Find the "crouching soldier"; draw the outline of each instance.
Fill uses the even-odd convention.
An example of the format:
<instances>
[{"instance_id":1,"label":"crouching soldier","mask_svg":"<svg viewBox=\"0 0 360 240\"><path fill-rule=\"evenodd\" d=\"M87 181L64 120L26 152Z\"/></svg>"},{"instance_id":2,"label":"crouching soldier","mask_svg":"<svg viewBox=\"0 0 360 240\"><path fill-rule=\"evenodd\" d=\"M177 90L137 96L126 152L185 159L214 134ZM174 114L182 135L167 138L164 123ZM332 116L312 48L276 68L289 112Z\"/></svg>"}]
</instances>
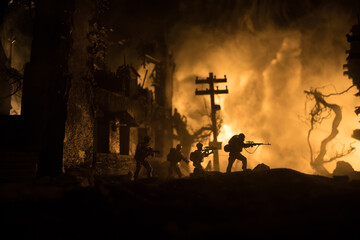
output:
<instances>
[{"instance_id":1,"label":"crouching soldier","mask_svg":"<svg viewBox=\"0 0 360 240\"><path fill-rule=\"evenodd\" d=\"M188 164L189 162L186 157L182 154L181 150L182 148L181 144L179 144L175 147L177 148L171 148L169 153L167 156L167 161L171 162L168 170L168 176L170 179L173 175L173 171L175 171L179 178L183 177L179 166L181 161L182 160Z\"/></svg>"},{"instance_id":2,"label":"crouching soldier","mask_svg":"<svg viewBox=\"0 0 360 240\"><path fill-rule=\"evenodd\" d=\"M205 171L201 164L203 161L204 157L208 156L204 153L203 148L203 144L199 142L196 146L197 148L197 150L196 150L190 154L190 160L193 162L194 170L193 174L196 175L203 174Z\"/></svg>"}]
</instances>

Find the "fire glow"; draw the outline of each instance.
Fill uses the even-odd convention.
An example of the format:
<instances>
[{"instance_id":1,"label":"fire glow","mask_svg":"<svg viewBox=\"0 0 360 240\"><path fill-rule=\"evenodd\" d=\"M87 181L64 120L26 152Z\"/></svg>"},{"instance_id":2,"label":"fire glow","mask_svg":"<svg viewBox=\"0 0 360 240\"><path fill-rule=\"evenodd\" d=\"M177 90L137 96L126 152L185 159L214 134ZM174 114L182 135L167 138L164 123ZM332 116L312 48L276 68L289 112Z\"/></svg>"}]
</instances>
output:
<instances>
[{"instance_id":1,"label":"fire glow","mask_svg":"<svg viewBox=\"0 0 360 240\"><path fill-rule=\"evenodd\" d=\"M246 140L253 140L259 142L269 142L273 145L266 147L261 147L253 154L243 153L248 159L248 165L251 169L260 163L264 163L273 168L280 168L285 167L308 173L313 173L310 164L309 150L306 141L306 135L309 128L308 116L306 104L310 104L304 94L304 90L319 87L324 93L340 91L349 87L351 82L343 73L342 65L346 60L345 50L347 46L345 34L351 26L344 25L343 34L335 37L343 44L336 48L328 42L324 42L323 49L319 49L318 53L309 52L307 42L311 37L295 29L278 31L273 28L259 32L250 34L245 31L240 31L236 34L230 35L206 31L198 27L186 30L182 41L174 44L174 54L176 65L173 105L178 108L179 112L187 116L188 124L194 129L198 128L205 123L210 123L210 119L198 113L205 111L203 106L210 106L209 99L196 97L194 93L195 87L195 76L206 77L210 71L219 76L227 75L229 94L214 98L217 104L221 104L221 109L217 114L221 115L224 123L217 139L225 145L232 135L242 132L246 135ZM352 143L355 148L360 146L351 136L353 130L358 127L358 121L354 111L356 100L353 90L343 95L330 98L329 102L338 103L342 108L343 119L339 127L339 133L335 140L329 144L328 155L341 151L342 146ZM331 131L332 113L319 127L313 134L311 140L316 153L321 141ZM358 151L339 160L348 161L356 170L360 168ZM227 164L227 154L220 150L220 170L224 171ZM335 167L335 162L324 166L332 172ZM315 64L302 64L310 58ZM332 58L322 58L330 51ZM233 170L240 170L241 164ZM330 26L326 31L332 31ZM313 76L308 72L314 72Z\"/></svg>"}]
</instances>

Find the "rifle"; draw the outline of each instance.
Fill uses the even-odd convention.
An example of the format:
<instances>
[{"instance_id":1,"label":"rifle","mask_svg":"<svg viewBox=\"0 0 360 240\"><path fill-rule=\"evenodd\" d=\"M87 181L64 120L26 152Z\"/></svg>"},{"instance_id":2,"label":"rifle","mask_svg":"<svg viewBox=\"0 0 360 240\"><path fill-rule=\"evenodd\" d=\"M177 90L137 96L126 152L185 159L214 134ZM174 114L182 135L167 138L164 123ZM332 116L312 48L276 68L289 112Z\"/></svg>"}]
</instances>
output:
<instances>
[{"instance_id":1,"label":"rifle","mask_svg":"<svg viewBox=\"0 0 360 240\"><path fill-rule=\"evenodd\" d=\"M256 143L253 141L247 141L247 143L246 141L244 145L247 147L250 147L262 145L272 145L269 143Z\"/></svg>"},{"instance_id":2,"label":"rifle","mask_svg":"<svg viewBox=\"0 0 360 240\"><path fill-rule=\"evenodd\" d=\"M148 157L149 155L154 156L155 153L160 154L160 151L159 150L155 150L151 148L149 149L148 150Z\"/></svg>"},{"instance_id":3,"label":"rifle","mask_svg":"<svg viewBox=\"0 0 360 240\"><path fill-rule=\"evenodd\" d=\"M207 156L213 153L213 150L216 150L217 148L213 146L205 146L202 151L205 155L206 156Z\"/></svg>"},{"instance_id":4,"label":"rifle","mask_svg":"<svg viewBox=\"0 0 360 240\"><path fill-rule=\"evenodd\" d=\"M151 150L150 149L151 153L155 153L160 154L160 150L156 150L152 149Z\"/></svg>"}]
</instances>

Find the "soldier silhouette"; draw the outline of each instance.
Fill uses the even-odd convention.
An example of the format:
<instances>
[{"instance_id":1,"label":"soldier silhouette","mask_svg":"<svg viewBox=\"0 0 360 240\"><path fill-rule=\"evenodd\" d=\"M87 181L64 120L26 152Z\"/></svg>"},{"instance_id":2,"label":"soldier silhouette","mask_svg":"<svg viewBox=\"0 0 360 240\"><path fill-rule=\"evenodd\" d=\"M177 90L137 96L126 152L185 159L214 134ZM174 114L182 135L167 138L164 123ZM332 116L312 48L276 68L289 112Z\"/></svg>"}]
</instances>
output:
<instances>
[{"instance_id":1,"label":"soldier silhouette","mask_svg":"<svg viewBox=\"0 0 360 240\"><path fill-rule=\"evenodd\" d=\"M204 157L206 157L213 152L207 152L203 150L203 144L199 142L199 143L196 144L197 150L196 150L190 154L190 160L193 161L194 171L193 173L196 175L201 174L203 174L205 171L201 164L203 161Z\"/></svg>"},{"instance_id":2,"label":"soldier silhouette","mask_svg":"<svg viewBox=\"0 0 360 240\"><path fill-rule=\"evenodd\" d=\"M235 160L237 159L242 161L242 169L245 170L247 169L247 158L241 154L243 148L253 147L251 145L247 144L244 143L245 137L246 136L242 133L238 134L240 135L235 135L229 140L228 145L224 147L224 151L229 152L228 164L226 172L229 173L231 172L231 169Z\"/></svg>"},{"instance_id":3,"label":"soldier silhouette","mask_svg":"<svg viewBox=\"0 0 360 240\"><path fill-rule=\"evenodd\" d=\"M172 177L173 175L173 171L175 171L175 172L178 176L180 178L183 176L179 167L181 160L182 160L188 164L189 162L186 157L182 154L181 150L182 148L181 144L177 144L176 148L170 148L170 151L168 155L167 154L167 159L170 163L170 165L168 171L168 177Z\"/></svg>"},{"instance_id":4,"label":"soldier silhouette","mask_svg":"<svg viewBox=\"0 0 360 240\"><path fill-rule=\"evenodd\" d=\"M136 161L136 169L134 175L134 180L137 180L139 174L142 166L144 166L147 170L147 177L150 178L152 177L152 170L153 170L150 164L147 160L146 158L149 156L154 156L154 153L152 149L149 145L151 139L149 136L145 136L143 140L143 142L138 143L134 157Z\"/></svg>"}]
</instances>

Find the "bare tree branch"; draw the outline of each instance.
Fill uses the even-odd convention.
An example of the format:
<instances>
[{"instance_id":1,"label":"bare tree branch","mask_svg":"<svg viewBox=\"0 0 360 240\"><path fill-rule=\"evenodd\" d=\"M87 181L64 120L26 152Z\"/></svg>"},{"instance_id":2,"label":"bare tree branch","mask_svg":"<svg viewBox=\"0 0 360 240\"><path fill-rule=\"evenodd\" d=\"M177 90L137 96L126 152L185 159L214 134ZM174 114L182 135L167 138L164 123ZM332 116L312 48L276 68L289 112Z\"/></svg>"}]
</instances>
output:
<instances>
[{"instance_id":1,"label":"bare tree branch","mask_svg":"<svg viewBox=\"0 0 360 240\"><path fill-rule=\"evenodd\" d=\"M323 95L323 97L328 97L336 95L341 95L347 92L356 85L351 85L350 87L343 91L338 93L332 93L327 95Z\"/></svg>"},{"instance_id":2,"label":"bare tree branch","mask_svg":"<svg viewBox=\"0 0 360 240\"><path fill-rule=\"evenodd\" d=\"M309 91L304 91L308 97L315 100L315 104L309 113L310 117L310 128L308 132L307 139L308 144L310 151L310 164L314 169L318 173L322 175L330 175L330 174L323 165L333 161L349 154L356 149L352 146L346 151L343 149L341 153L337 153L332 157L326 160L325 159L327 152L326 148L329 142L333 140L337 136L338 132L338 127L342 119L342 112L340 106L336 104L331 104L327 102L324 98L335 95L340 95L345 93L350 90L354 86L350 86L350 87L343 91L338 93L333 93L326 95L323 94L316 89L312 89ZM335 113L330 134L326 138L321 141L320 151L316 157L314 158L313 150L310 141L310 136L316 124L321 124L322 120L330 116L331 111ZM324 111L328 113L325 117L323 115Z\"/></svg>"}]
</instances>

